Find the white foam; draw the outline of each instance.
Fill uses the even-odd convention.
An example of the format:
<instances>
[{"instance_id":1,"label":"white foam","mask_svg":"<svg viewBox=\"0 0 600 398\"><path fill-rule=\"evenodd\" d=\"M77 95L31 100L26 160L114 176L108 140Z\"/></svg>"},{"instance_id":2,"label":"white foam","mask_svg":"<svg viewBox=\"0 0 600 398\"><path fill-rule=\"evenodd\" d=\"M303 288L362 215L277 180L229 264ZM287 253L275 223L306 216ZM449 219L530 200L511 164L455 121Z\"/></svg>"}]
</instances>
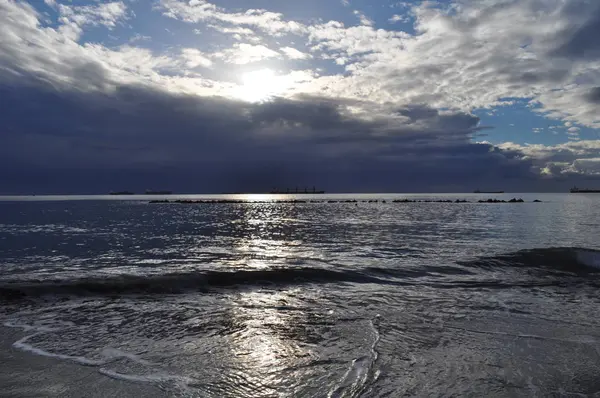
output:
<instances>
[{"instance_id":1,"label":"white foam","mask_svg":"<svg viewBox=\"0 0 600 398\"><path fill-rule=\"evenodd\" d=\"M144 375L126 374L100 367L120 358L126 358L144 365L151 365L151 363L142 359L135 355L115 349L109 348L102 350L103 360L93 360L85 357L51 353L51 352L41 349L27 343L27 340L43 333L39 332L25 337L14 343L12 347L31 353L42 356L64 360L72 361L85 366L90 366L99 367L98 372L108 377L125 381L147 383L158 383L171 382L183 387L197 382L195 379L182 376L166 374L154 374Z\"/></svg>"},{"instance_id":2,"label":"white foam","mask_svg":"<svg viewBox=\"0 0 600 398\"><path fill-rule=\"evenodd\" d=\"M4 326L12 328L19 328L26 332L32 331L43 332L52 332L60 330L60 328L55 327L51 327L40 325L32 325L16 323L11 321L8 321L2 324Z\"/></svg>"},{"instance_id":3,"label":"white foam","mask_svg":"<svg viewBox=\"0 0 600 398\"><path fill-rule=\"evenodd\" d=\"M102 359L98 360L90 359L85 357L54 353L45 350L28 343L31 338L50 332L55 332L61 330L60 328L16 323L11 321L8 321L2 324L7 327L16 328L20 328L26 332L35 331L35 333L24 337L12 344L14 348L34 354L59 359L72 361L87 366L98 366L105 365L116 360L124 358L133 361L142 365L150 366L155 365L150 362L145 360L134 354L117 349L108 347L103 349L101 353Z\"/></svg>"},{"instance_id":4,"label":"white foam","mask_svg":"<svg viewBox=\"0 0 600 398\"><path fill-rule=\"evenodd\" d=\"M134 354L123 351L109 347L102 350L101 354L105 359L103 364L119 359L124 358L128 359L143 365L151 366L154 364L147 361Z\"/></svg>"},{"instance_id":5,"label":"white foam","mask_svg":"<svg viewBox=\"0 0 600 398\"><path fill-rule=\"evenodd\" d=\"M329 398L335 398L347 396L354 396L362 392L367 383L374 364L378 357L378 353L376 347L380 339L380 335L376 325L380 320L380 315L376 315L376 317L368 322L373 335L373 341L370 347L370 351L369 355L360 357L354 360L340 382L328 395ZM377 370L372 376L373 381L379 377L379 373Z\"/></svg>"},{"instance_id":6,"label":"white foam","mask_svg":"<svg viewBox=\"0 0 600 398\"><path fill-rule=\"evenodd\" d=\"M42 356L72 361L86 366L99 366L105 363L105 361L92 360L84 357L59 354L52 353L33 346L27 343L27 340L41 334L41 332L35 334L24 337L13 344L13 347L28 352Z\"/></svg>"},{"instance_id":7,"label":"white foam","mask_svg":"<svg viewBox=\"0 0 600 398\"><path fill-rule=\"evenodd\" d=\"M600 252L591 251L587 250L578 250L576 253L577 260L586 266L600 269Z\"/></svg>"},{"instance_id":8,"label":"white foam","mask_svg":"<svg viewBox=\"0 0 600 398\"><path fill-rule=\"evenodd\" d=\"M71 361L86 366L99 367L98 372L108 377L125 381L147 383L160 383L169 382L174 383L182 387L186 387L190 384L197 383L195 379L187 377L160 373L145 375L128 374L122 373L101 367L123 358L136 362L142 365L150 366L155 365L150 362L145 360L134 354L113 348L105 348L101 353L102 359L98 360L91 359L81 356L70 355L53 353L29 344L28 340L48 332L44 330L24 337L12 344L14 348L37 355L63 360ZM4 326L23 328L25 331L40 330L44 328L6 322ZM55 331L53 329L48 331Z\"/></svg>"},{"instance_id":9,"label":"white foam","mask_svg":"<svg viewBox=\"0 0 600 398\"><path fill-rule=\"evenodd\" d=\"M33 326L29 325L19 324L8 321L3 323L3 326L11 328L18 328L22 329L27 332L35 329Z\"/></svg>"},{"instance_id":10,"label":"white foam","mask_svg":"<svg viewBox=\"0 0 600 398\"><path fill-rule=\"evenodd\" d=\"M195 379L183 376L164 374L137 375L133 374L126 374L118 372L103 368L99 368L99 373L112 378L126 381L135 382L149 383L174 382L178 384L189 385L189 384L198 383Z\"/></svg>"}]
</instances>

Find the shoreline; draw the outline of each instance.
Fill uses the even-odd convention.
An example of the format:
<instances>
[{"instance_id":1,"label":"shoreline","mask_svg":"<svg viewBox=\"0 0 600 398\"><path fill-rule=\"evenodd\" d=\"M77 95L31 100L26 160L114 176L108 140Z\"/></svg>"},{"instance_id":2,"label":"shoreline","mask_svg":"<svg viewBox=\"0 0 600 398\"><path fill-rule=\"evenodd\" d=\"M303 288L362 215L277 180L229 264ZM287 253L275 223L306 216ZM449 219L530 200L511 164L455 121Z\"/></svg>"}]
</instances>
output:
<instances>
[{"instance_id":1,"label":"shoreline","mask_svg":"<svg viewBox=\"0 0 600 398\"><path fill-rule=\"evenodd\" d=\"M97 398L110 396L121 397L168 397L168 393L154 384L130 382L111 378L100 373L98 367L80 365L70 361L28 353L13 347L13 343L32 333L18 329L1 325L0 330L0 389L2 396L11 397L86 397Z\"/></svg>"}]
</instances>

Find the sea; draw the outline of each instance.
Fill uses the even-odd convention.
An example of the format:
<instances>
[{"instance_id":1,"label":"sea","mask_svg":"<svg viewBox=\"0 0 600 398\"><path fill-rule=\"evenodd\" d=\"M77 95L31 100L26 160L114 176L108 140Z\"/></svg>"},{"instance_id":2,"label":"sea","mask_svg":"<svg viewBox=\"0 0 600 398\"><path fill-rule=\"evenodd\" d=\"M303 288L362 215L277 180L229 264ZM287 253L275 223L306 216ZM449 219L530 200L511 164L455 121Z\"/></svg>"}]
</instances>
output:
<instances>
[{"instance_id":1,"label":"sea","mask_svg":"<svg viewBox=\"0 0 600 398\"><path fill-rule=\"evenodd\" d=\"M600 194L521 194L479 194L199 195L171 195L162 199L198 200L202 203L149 203L162 197L128 196L48 196L0 197L0 322L6 327L24 332L11 348L38 357L49 357L90 369L109 379L157 386L165 396L198 397L459 397L600 396L600 228ZM523 198L524 203L478 203L485 199Z\"/></svg>"}]
</instances>

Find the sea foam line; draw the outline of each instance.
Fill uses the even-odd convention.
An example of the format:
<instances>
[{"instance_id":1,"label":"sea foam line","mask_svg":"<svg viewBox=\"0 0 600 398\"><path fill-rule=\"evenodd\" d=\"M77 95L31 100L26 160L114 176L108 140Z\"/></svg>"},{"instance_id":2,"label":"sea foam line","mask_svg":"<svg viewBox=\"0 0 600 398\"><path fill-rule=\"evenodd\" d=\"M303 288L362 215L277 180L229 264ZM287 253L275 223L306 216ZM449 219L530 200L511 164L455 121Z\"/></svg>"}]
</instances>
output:
<instances>
[{"instance_id":1,"label":"sea foam line","mask_svg":"<svg viewBox=\"0 0 600 398\"><path fill-rule=\"evenodd\" d=\"M149 375L142 375L126 374L114 371L104 368L100 368L99 373L111 378L127 381L134 382L154 383L167 382L175 382L181 385L188 385L193 384L199 382L192 378L188 377L175 375L154 373Z\"/></svg>"},{"instance_id":2,"label":"sea foam line","mask_svg":"<svg viewBox=\"0 0 600 398\"><path fill-rule=\"evenodd\" d=\"M372 375L371 382L377 380L380 372L372 373L374 365L378 357L378 353L376 347L380 339L380 335L375 323L379 323L380 316L378 315L373 319L369 320L369 325L374 335L373 343L371 345L369 355L362 356L354 360L338 385L328 395L329 398L352 397L358 396L363 392L369 380L369 376Z\"/></svg>"},{"instance_id":3,"label":"sea foam line","mask_svg":"<svg viewBox=\"0 0 600 398\"><path fill-rule=\"evenodd\" d=\"M13 342L13 347L21 350L42 356L60 359L73 361L82 365L89 366L99 366L105 363L105 361L92 360L84 357L67 355L63 354L57 354L46 351L27 343L28 340L46 332L39 332L24 337L14 343Z\"/></svg>"},{"instance_id":4,"label":"sea foam line","mask_svg":"<svg viewBox=\"0 0 600 398\"><path fill-rule=\"evenodd\" d=\"M157 373L146 375L127 374L114 371L103 367L119 359L124 358L146 366L154 366L155 364L145 360L134 354L125 352L114 348L106 348L101 351L103 359L95 360L80 356L53 353L37 347L27 342L31 339L42 334L59 331L63 329L15 323L9 321L2 324L11 328L20 328L27 332L32 331L38 332L23 337L12 344L13 347L22 351L41 356L74 362L81 365L86 366L97 367L99 373L108 377L131 382L152 383L156 383L173 382L181 387L185 387L192 384L197 383L197 380L188 377L176 375Z\"/></svg>"}]
</instances>

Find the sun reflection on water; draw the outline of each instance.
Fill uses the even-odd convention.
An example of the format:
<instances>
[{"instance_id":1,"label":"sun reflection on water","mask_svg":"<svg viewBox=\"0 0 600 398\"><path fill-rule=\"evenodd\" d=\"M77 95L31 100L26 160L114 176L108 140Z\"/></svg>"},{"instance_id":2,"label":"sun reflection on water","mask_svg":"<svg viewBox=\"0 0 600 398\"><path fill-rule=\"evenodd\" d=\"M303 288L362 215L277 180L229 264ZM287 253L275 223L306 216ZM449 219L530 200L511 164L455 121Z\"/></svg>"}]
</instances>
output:
<instances>
[{"instance_id":1,"label":"sun reflection on water","mask_svg":"<svg viewBox=\"0 0 600 398\"><path fill-rule=\"evenodd\" d=\"M311 372L310 364L316 359L316 354L312 352L311 345L303 342L306 338L302 325L306 323L306 314L298 310L301 305L295 296L298 290L282 291L244 291L231 296L230 318L240 328L227 339L231 373L223 375L226 380L234 379L238 381L242 380L246 387L244 395L253 397L294 396L293 391L299 391L302 386L306 384L306 378Z\"/></svg>"},{"instance_id":2,"label":"sun reflection on water","mask_svg":"<svg viewBox=\"0 0 600 398\"><path fill-rule=\"evenodd\" d=\"M235 222L235 226L237 238L233 249L237 257L231 264L240 269L262 269L283 265L287 259L295 257L297 253L297 249L302 242L293 238L293 227L289 226L294 216L293 209L272 204L253 204L249 203L240 209L240 217Z\"/></svg>"},{"instance_id":3,"label":"sun reflection on water","mask_svg":"<svg viewBox=\"0 0 600 398\"><path fill-rule=\"evenodd\" d=\"M241 289L230 296L229 316L237 331L230 335L227 342L231 363L231 373L223 376L227 379L243 380L247 388L241 395L256 397L287 396L294 396L294 391L306 390L306 377L315 370L309 366L317 357L308 341L310 334L307 330L308 316L301 298L307 292L298 288L277 288L266 285L260 289ZM280 206L272 204L259 204L250 202L269 200L277 197L277 195L248 195L249 204L243 206L235 227L238 232L234 249L237 259L232 265L236 268L250 271L278 268L297 256L297 252L302 243L294 238L293 229L289 225L295 218L295 210L288 206Z\"/></svg>"}]
</instances>

